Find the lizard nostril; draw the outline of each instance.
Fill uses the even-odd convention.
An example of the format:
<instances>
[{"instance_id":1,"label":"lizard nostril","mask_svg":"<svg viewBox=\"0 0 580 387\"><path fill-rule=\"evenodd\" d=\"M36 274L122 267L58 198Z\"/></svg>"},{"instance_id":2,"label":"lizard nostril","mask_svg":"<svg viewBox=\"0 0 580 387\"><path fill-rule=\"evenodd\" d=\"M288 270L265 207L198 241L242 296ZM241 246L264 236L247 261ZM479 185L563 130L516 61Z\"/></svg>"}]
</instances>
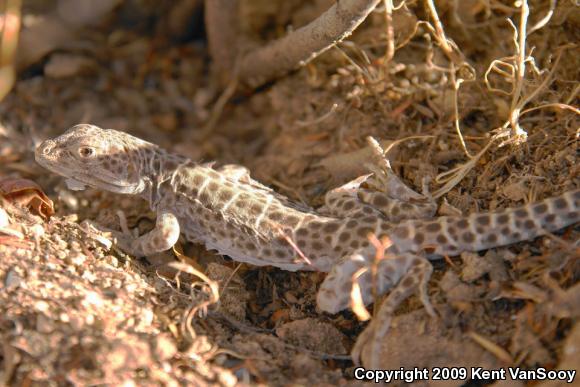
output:
<instances>
[{"instance_id":1,"label":"lizard nostril","mask_svg":"<svg viewBox=\"0 0 580 387\"><path fill-rule=\"evenodd\" d=\"M40 153L45 156L49 155L53 149L53 144L50 142L46 141L40 145Z\"/></svg>"}]
</instances>

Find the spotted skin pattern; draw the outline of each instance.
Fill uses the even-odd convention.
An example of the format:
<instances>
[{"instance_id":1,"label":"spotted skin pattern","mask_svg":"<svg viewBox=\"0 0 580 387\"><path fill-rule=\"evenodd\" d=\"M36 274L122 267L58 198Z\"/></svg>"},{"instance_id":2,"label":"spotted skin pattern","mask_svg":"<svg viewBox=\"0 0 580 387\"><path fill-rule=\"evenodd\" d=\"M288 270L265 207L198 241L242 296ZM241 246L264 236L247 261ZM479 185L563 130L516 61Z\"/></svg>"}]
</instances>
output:
<instances>
[{"instance_id":1,"label":"spotted skin pattern","mask_svg":"<svg viewBox=\"0 0 580 387\"><path fill-rule=\"evenodd\" d=\"M317 295L317 304L322 310L333 313L349 307L354 274L363 272L357 279L365 303L372 302L372 283L378 295L391 290L380 309L381 317L374 321L387 321L396 308L408 295L417 290L428 312L434 314L425 292L432 268L427 259L457 255L464 251L477 251L527 240L562 228L580 221L580 189L538 203L492 213L478 213L463 217L440 217L432 220L437 206L428 194L419 194L407 187L382 160L377 160L372 172L327 193L324 206L317 211L295 204L251 178L245 167L227 166L217 169L208 164L199 164L180 156L168 153L157 146L122 132L81 123L73 127L57 138L45 141L36 149L36 160L44 167L66 177L71 188L82 189L85 185L118 193L139 195L149 201L152 209L159 214L155 229L133 241L120 234L121 248L139 257L170 249L182 232L189 241L202 243L214 250L235 260L260 266L269 265L292 271L311 270L330 272ZM372 234L390 241L373 279L369 268L377 253L367 237ZM371 326L362 336L384 335L388 328ZM352 355L356 358L361 348L357 343Z\"/></svg>"}]
</instances>

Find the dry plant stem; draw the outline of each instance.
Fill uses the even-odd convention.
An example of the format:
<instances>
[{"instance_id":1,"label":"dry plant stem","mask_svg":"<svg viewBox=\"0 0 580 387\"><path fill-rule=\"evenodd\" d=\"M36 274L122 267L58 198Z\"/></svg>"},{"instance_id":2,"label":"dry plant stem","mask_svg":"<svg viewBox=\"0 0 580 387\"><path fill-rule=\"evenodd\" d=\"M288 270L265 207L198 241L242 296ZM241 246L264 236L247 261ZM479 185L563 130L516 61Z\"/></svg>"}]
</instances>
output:
<instances>
[{"instance_id":1,"label":"dry plant stem","mask_svg":"<svg viewBox=\"0 0 580 387\"><path fill-rule=\"evenodd\" d=\"M550 8L546 15L546 16L539 21L533 26L530 29L527 34L528 36L534 32L544 27L549 21L552 17L554 13L557 4L557 0L551 0L550 3Z\"/></svg>"},{"instance_id":2,"label":"dry plant stem","mask_svg":"<svg viewBox=\"0 0 580 387\"><path fill-rule=\"evenodd\" d=\"M208 37L209 51L213 62L212 69L215 75L219 77L220 83L224 84L233 77L234 68L237 51L238 32L239 28L238 21L238 16L239 0L205 0L205 16L206 30Z\"/></svg>"},{"instance_id":3,"label":"dry plant stem","mask_svg":"<svg viewBox=\"0 0 580 387\"><path fill-rule=\"evenodd\" d=\"M549 84L553 76L554 72L560 61L562 49L568 47L566 46L560 48L552 69L549 74L536 89L526 96L522 96L523 85L525 76L525 66L527 58L525 52L525 46L527 35L526 31L527 21L529 14L529 8L526 1L522 1L521 6L522 9L519 30L510 22L515 31L514 44L516 48L515 64L513 66L506 64L504 65L513 67L512 75L514 86L512 93L512 97L509 120L502 126L503 130L511 133L511 138L499 145L500 147L514 140L517 142L524 141L528 134L519 126L519 119L523 113L522 109L532 100ZM548 22L550 12L542 21L535 26L533 30L537 30ZM489 69L486 73L486 77L490 71ZM500 61L497 63L504 63Z\"/></svg>"},{"instance_id":4,"label":"dry plant stem","mask_svg":"<svg viewBox=\"0 0 580 387\"><path fill-rule=\"evenodd\" d=\"M222 287L223 291L221 295L223 297L227 292L229 283L230 283L233 278L242 266L242 263L239 263L224 282Z\"/></svg>"},{"instance_id":5,"label":"dry plant stem","mask_svg":"<svg viewBox=\"0 0 580 387\"><path fill-rule=\"evenodd\" d=\"M299 127L304 127L312 125L316 125L322 122L327 119L334 114L339 106L337 103L334 103L328 112L317 118L310 121L304 121L298 120L294 123Z\"/></svg>"},{"instance_id":6,"label":"dry plant stem","mask_svg":"<svg viewBox=\"0 0 580 387\"><path fill-rule=\"evenodd\" d=\"M529 94L525 98L521 98L518 102L517 108L518 112L518 117L522 115L521 110L531 101L543 90L547 88L551 82L554 74L558 66L562 56L562 50L564 49L560 48L557 53L556 58L552 67L548 74L538 87Z\"/></svg>"},{"instance_id":7,"label":"dry plant stem","mask_svg":"<svg viewBox=\"0 0 580 387\"><path fill-rule=\"evenodd\" d=\"M454 112L453 110L454 118L454 124L455 128L462 147L467 157L471 158L473 157L467 148L461 129L459 121L458 95L460 86L462 81L457 79L456 75L455 66L452 62L451 64L452 70L450 75L453 88L453 104Z\"/></svg>"},{"instance_id":8,"label":"dry plant stem","mask_svg":"<svg viewBox=\"0 0 580 387\"><path fill-rule=\"evenodd\" d=\"M567 98L565 103L568 105L570 105L577 97L579 93L580 95L580 84L577 84L574 88L569 97Z\"/></svg>"},{"instance_id":9,"label":"dry plant stem","mask_svg":"<svg viewBox=\"0 0 580 387\"><path fill-rule=\"evenodd\" d=\"M445 184L431 195L436 199L448 192L464 178L467 174L470 171L474 168L479 160L487 151L492 144L498 139L505 137L508 134L504 131L501 131L493 136L481 151L474 156L471 156L469 161L450 170L442 173L437 176L435 180L438 184Z\"/></svg>"},{"instance_id":10,"label":"dry plant stem","mask_svg":"<svg viewBox=\"0 0 580 387\"><path fill-rule=\"evenodd\" d=\"M198 336L193 329L192 321L196 314L200 313L206 315L209 306L218 302L220 297L219 290L219 286L217 282L210 279L203 273L189 265L181 262L172 262L168 266L179 271L185 272L201 279L210 289L210 296L209 300L201 302L199 305L193 305L185 312L185 316L181 322L181 331L187 339L191 342ZM174 253L178 253L174 248Z\"/></svg>"},{"instance_id":11,"label":"dry plant stem","mask_svg":"<svg viewBox=\"0 0 580 387\"><path fill-rule=\"evenodd\" d=\"M439 43L446 56L448 57L451 63L450 75L453 88L454 126L463 150L467 157L471 158L473 157L467 148L460 126L459 121L458 94L460 86L463 81L462 79L458 79L456 75L458 70L457 70L456 65L463 66L463 60L458 56L449 42L446 36L435 6L432 0L427 0L426 3L435 25L434 37Z\"/></svg>"},{"instance_id":12,"label":"dry plant stem","mask_svg":"<svg viewBox=\"0 0 580 387\"><path fill-rule=\"evenodd\" d=\"M406 141L417 139L432 139L436 137L432 135L418 135L416 136L410 136L406 137L393 141L385 147L385 149L382 153L386 156L392 153L390 153L393 149L394 148L400 144L401 144ZM383 143L379 143L379 146L383 147L382 146Z\"/></svg>"},{"instance_id":13,"label":"dry plant stem","mask_svg":"<svg viewBox=\"0 0 580 387\"><path fill-rule=\"evenodd\" d=\"M550 108L565 110L569 110L574 113L578 115L580 115L580 109L574 107L568 104L562 103L549 103L551 104L546 104L521 111L521 115L524 115L533 111L541 109Z\"/></svg>"},{"instance_id":14,"label":"dry plant stem","mask_svg":"<svg viewBox=\"0 0 580 387\"><path fill-rule=\"evenodd\" d=\"M432 0L426 0L426 3L429 10L430 14L433 19L435 28L435 37L440 44L444 52L452 62L457 63L462 62L455 53L448 40L446 36L444 31L443 26L438 15L435 5Z\"/></svg>"},{"instance_id":15,"label":"dry plant stem","mask_svg":"<svg viewBox=\"0 0 580 387\"><path fill-rule=\"evenodd\" d=\"M344 58L346 60L364 77L369 81L373 81L373 77L369 72L366 67L361 66L352 58L339 46L335 46L335 48ZM370 65L368 62L365 64Z\"/></svg>"},{"instance_id":16,"label":"dry plant stem","mask_svg":"<svg viewBox=\"0 0 580 387\"><path fill-rule=\"evenodd\" d=\"M518 137L525 138L527 133L519 126L519 121L518 121L521 109L520 98L522 92L525 75L526 49L526 29L529 12L527 0L521 0L521 12L520 25L518 33L517 52L515 88L510 107L510 118L511 132L513 137Z\"/></svg>"},{"instance_id":17,"label":"dry plant stem","mask_svg":"<svg viewBox=\"0 0 580 387\"><path fill-rule=\"evenodd\" d=\"M393 59L395 50L394 28L393 25L393 4L392 0L383 0L385 9L384 13L385 13L386 30L387 38L387 42L386 51L384 59L384 64L387 64Z\"/></svg>"},{"instance_id":18,"label":"dry plant stem","mask_svg":"<svg viewBox=\"0 0 580 387\"><path fill-rule=\"evenodd\" d=\"M514 364L514 360L509 353L504 349L495 343L484 337L472 331L467 333L468 336L478 344L501 360L507 364Z\"/></svg>"},{"instance_id":19,"label":"dry plant stem","mask_svg":"<svg viewBox=\"0 0 580 387\"><path fill-rule=\"evenodd\" d=\"M271 43L264 47L253 50L247 53L241 58L239 72L239 81L255 88L302 65L307 63L350 35L365 19L381 0L341 0L336 3L313 22Z\"/></svg>"}]
</instances>

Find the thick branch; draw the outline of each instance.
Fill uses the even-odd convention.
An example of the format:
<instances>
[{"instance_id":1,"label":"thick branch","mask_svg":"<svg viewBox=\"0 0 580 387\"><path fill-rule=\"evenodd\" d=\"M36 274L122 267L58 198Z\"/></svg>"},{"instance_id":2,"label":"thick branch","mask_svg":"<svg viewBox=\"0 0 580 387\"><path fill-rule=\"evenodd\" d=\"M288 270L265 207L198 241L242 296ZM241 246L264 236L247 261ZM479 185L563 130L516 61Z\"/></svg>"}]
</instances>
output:
<instances>
[{"instance_id":1,"label":"thick branch","mask_svg":"<svg viewBox=\"0 0 580 387\"><path fill-rule=\"evenodd\" d=\"M284 74L291 70L307 63L351 34L365 19L381 0L338 0L335 4L314 21L282 38L272 42L264 47L256 49L244 55L239 64L238 77L239 81L253 87L259 86L266 82Z\"/></svg>"}]
</instances>

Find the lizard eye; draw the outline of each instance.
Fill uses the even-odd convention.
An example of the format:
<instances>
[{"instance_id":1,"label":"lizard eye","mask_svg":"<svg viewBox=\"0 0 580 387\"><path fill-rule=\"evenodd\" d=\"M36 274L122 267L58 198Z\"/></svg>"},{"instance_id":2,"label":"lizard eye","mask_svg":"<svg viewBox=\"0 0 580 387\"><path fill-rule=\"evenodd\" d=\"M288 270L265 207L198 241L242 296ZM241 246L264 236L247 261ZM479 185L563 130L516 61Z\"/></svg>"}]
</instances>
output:
<instances>
[{"instance_id":1,"label":"lizard eye","mask_svg":"<svg viewBox=\"0 0 580 387\"><path fill-rule=\"evenodd\" d=\"M80 147L78 150L79 155L84 158L88 158L94 155L95 153L95 152L94 148L88 147L82 146L84 147Z\"/></svg>"}]
</instances>

